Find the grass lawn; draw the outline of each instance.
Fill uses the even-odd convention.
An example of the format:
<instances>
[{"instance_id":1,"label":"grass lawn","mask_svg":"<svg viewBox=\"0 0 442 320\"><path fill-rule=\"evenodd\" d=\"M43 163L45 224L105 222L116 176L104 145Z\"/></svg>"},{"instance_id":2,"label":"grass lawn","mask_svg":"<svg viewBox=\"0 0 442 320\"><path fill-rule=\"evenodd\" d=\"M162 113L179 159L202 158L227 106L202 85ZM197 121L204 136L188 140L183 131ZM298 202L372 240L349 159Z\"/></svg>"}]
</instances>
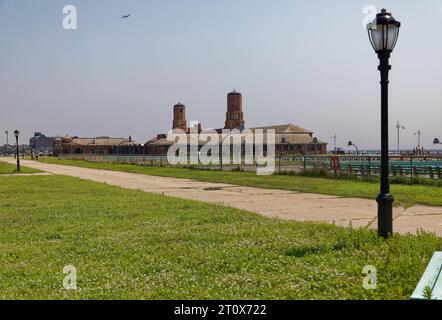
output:
<instances>
[{"instance_id":1,"label":"grass lawn","mask_svg":"<svg viewBox=\"0 0 442 320\"><path fill-rule=\"evenodd\" d=\"M3 174L15 174L19 172L16 171L16 165L13 165L8 163L2 162L0 159L0 175ZM39 172L41 171L34 169L20 166L21 171L19 173L35 173Z\"/></svg>"},{"instance_id":2,"label":"grass lawn","mask_svg":"<svg viewBox=\"0 0 442 320\"><path fill-rule=\"evenodd\" d=\"M282 221L231 208L134 191L64 176L0 176L0 299L95 299L309 299L408 299L421 276L434 251L442 249L442 239L428 234L402 236L398 234L386 241L379 238L373 231L342 228L331 225ZM65 265L74 265L78 272L78 291L62 289L63 269ZM377 268L378 286L377 290L364 290L362 268L370 264Z\"/></svg>"},{"instance_id":3,"label":"grass lawn","mask_svg":"<svg viewBox=\"0 0 442 320\"><path fill-rule=\"evenodd\" d=\"M311 193L315 193L349 197L375 199L379 192L379 183L353 180L336 180L330 179L295 176L274 175L270 176L258 176L254 173L244 172L230 172L172 168L154 167L125 164L95 163L83 161L63 160L59 160L55 158L47 158L43 161L50 163L101 169L139 173L168 177L186 178L209 182L215 182L257 187L290 190ZM397 203L406 205L419 204L438 206L442 206L442 188L434 186L418 185L406 185L394 184L390 186Z\"/></svg>"}]
</instances>

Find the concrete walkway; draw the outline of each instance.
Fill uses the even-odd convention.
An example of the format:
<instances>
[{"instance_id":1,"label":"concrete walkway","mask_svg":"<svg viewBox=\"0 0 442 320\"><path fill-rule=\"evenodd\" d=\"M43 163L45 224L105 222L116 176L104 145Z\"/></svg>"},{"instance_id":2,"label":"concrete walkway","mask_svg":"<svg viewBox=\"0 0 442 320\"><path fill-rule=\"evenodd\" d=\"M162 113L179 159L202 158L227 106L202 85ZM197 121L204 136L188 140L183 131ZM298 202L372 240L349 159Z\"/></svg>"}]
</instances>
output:
<instances>
[{"instance_id":1,"label":"concrete walkway","mask_svg":"<svg viewBox=\"0 0 442 320\"><path fill-rule=\"evenodd\" d=\"M258 213L265 216L300 221L311 221L331 223L341 226L365 227L376 228L377 205L375 200L348 198L342 198L334 196L302 193L291 191L278 190L239 186L227 184L202 182L186 179L170 178L131 173L101 170L43 163L23 160L22 165L55 174L65 175L98 182L102 182L128 189L133 189L176 197L213 203L217 203ZM394 231L402 233L416 233L418 229L433 232L442 237L442 207L434 207L417 205L407 209L400 207L394 209ZM6 162L13 162L13 159L1 159Z\"/></svg>"}]
</instances>

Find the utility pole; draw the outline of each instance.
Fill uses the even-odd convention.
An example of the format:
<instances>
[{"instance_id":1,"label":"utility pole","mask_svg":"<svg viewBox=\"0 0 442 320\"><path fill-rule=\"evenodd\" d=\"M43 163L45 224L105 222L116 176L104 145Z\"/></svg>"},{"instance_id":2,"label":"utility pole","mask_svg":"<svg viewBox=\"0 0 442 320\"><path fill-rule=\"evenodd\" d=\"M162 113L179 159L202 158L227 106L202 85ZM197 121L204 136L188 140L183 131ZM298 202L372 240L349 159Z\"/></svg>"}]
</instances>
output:
<instances>
[{"instance_id":1,"label":"utility pole","mask_svg":"<svg viewBox=\"0 0 442 320\"><path fill-rule=\"evenodd\" d=\"M397 131L397 151L399 156L400 152L400 132L401 130L405 130L405 127L401 125L400 124L398 120L396 127Z\"/></svg>"}]
</instances>

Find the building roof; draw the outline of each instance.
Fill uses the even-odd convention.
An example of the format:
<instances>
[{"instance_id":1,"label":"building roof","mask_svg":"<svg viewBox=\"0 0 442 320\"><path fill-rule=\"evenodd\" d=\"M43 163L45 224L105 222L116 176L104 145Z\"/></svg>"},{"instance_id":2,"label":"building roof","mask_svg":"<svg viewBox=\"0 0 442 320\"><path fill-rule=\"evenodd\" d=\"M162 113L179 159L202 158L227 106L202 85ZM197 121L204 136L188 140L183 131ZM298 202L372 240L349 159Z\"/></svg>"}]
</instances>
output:
<instances>
[{"instance_id":1,"label":"building roof","mask_svg":"<svg viewBox=\"0 0 442 320\"><path fill-rule=\"evenodd\" d=\"M325 144L327 143L319 140L314 141L313 132L300 127L293 124L288 124L284 125L276 125L263 127L249 128L253 132L258 129L266 130L275 129L275 144L310 144L312 143ZM168 146L174 144L174 141L169 141L165 137L158 138L156 137L146 142L146 145L164 146ZM200 141L201 145L207 143L206 141ZM264 135L264 144L266 141L267 135Z\"/></svg>"},{"instance_id":2,"label":"building roof","mask_svg":"<svg viewBox=\"0 0 442 320\"><path fill-rule=\"evenodd\" d=\"M274 129L276 134L298 134L302 133L313 134L313 132L293 124L289 123L290 124L280 125L276 125L260 127L251 128L251 130L261 129L266 130Z\"/></svg>"},{"instance_id":3,"label":"building roof","mask_svg":"<svg viewBox=\"0 0 442 320\"><path fill-rule=\"evenodd\" d=\"M275 134L275 144L310 144L314 143L314 139L311 135L307 134L286 135L282 134ZM157 139L146 142L146 145L161 146L169 146L174 144L174 141L168 141L167 138L160 138L162 139ZM317 140L316 144L326 144L326 142L321 141ZM201 144L205 144L208 142L200 140L199 143ZM264 143L266 143L266 137L268 136L264 135Z\"/></svg>"},{"instance_id":4,"label":"building roof","mask_svg":"<svg viewBox=\"0 0 442 320\"><path fill-rule=\"evenodd\" d=\"M234 90L227 95L241 95L241 93L236 91L237 90Z\"/></svg>"},{"instance_id":5,"label":"building roof","mask_svg":"<svg viewBox=\"0 0 442 320\"><path fill-rule=\"evenodd\" d=\"M311 134L275 134L275 138L276 144L307 144L316 143L323 144L326 143L318 140L315 141Z\"/></svg>"},{"instance_id":6,"label":"building roof","mask_svg":"<svg viewBox=\"0 0 442 320\"><path fill-rule=\"evenodd\" d=\"M127 138L103 138L99 137L101 138L73 138L71 143L73 144L86 146L87 145L108 146L127 145L131 145L135 143L133 142L129 142Z\"/></svg>"}]
</instances>

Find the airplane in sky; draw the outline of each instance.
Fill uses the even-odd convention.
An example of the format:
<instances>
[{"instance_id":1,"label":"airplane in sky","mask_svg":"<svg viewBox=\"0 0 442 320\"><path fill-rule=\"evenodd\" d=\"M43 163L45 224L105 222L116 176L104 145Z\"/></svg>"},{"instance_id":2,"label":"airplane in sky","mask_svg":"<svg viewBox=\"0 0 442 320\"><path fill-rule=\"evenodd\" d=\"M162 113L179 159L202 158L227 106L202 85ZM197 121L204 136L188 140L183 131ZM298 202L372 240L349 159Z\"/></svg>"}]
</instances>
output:
<instances>
[{"instance_id":1,"label":"airplane in sky","mask_svg":"<svg viewBox=\"0 0 442 320\"><path fill-rule=\"evenodd\" d=\"M128 18L132 15L128 14L126 15L122 15L121 18L124 19Z\"/></svg>"}]
</instances>

